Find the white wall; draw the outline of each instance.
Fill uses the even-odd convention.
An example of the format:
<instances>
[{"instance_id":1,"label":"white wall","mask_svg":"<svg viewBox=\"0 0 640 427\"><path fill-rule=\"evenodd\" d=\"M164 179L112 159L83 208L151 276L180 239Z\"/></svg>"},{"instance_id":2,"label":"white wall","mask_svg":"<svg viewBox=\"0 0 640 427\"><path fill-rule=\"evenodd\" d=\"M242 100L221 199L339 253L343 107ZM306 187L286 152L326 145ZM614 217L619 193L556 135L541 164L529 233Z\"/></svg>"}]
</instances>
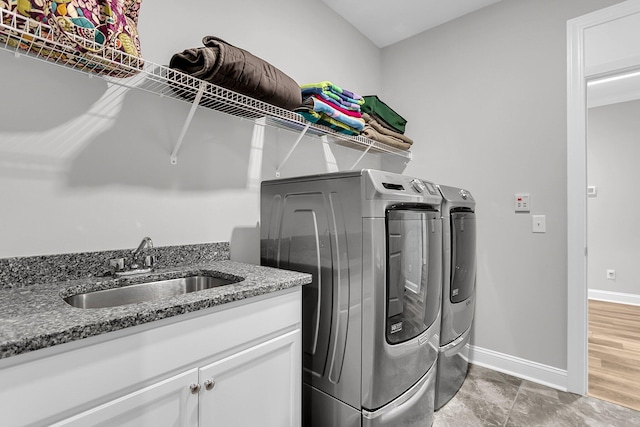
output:
<instances>
[{"instance_id":1,"label":"white wall","mask_svg":"<svg viewBox=\"0 0 640 427\"><path fill-rule=\"evenodd\" d=\"M567 146L566 83L567 77L566 20L617 3L609 0L511 0L501 2L382 50L384 98L408 120L407 133L416 139L413 149L414 159L404 172L450 185L465 187L477 198L478 242L477 310L472 345L555 368L566 369L567 313L566 218L566 152ZM531 214L546 215L546 234L532 234L532 215L514 213L514 195L518 192L531 193Z\"/></svg>"},{"instance_id":2,"label":"white wall","mask_svg":"<svg viewBox=\"0 0 640 427\"><path fill-rule=\"evenodd\" d=\"M640 154L640 100L627 102L588 109L588 127L587 156L588 184L597 187L597 196L588 198L588 289L612 292L640 295L637 266L640 259L640 223L637 218L637 206L632 196L640 179L638 164ZM615 280L608 280L605 273L609 269L617 271Z\"/></svg>"},{"instance_id":3,"label":"white wall","mask_svg":"<svg viewBox=\"0 0 640 427\"><path fill-rule=\"evenodd\" d=\"M112 88L105 81L2 51L0 55L0 73L3 83L0 122L0 258L135 247L143 236L149 235L159 246L232 240L232 257L257 262L258 191L249 178L252 173L263 179L275 178L275 169L297 136L289 132L267 128L262 162L255 165L249 163L253 122L231 118L210 110L198 109L174 167L168 160L190 108L188 104L137 91ZM283 0L260 2L251 0L190 2L188 8L176 8L176 1L148 0L142 3L139 27L144 59L159 64L167 64L174 53L200 45L204 35L216 35L274 64L300 84L328 80L359 93L376 93L381 85L380 50L321 2L310 0ZM305 140L283 169L282 176L327 171L319 140ZM361 152L334 146L340 168L349 167ZM362 166L380 167L379 156L367 155ZM251 254L234 252L234 248L244 248Z\"/></svg>"}]
</instances>

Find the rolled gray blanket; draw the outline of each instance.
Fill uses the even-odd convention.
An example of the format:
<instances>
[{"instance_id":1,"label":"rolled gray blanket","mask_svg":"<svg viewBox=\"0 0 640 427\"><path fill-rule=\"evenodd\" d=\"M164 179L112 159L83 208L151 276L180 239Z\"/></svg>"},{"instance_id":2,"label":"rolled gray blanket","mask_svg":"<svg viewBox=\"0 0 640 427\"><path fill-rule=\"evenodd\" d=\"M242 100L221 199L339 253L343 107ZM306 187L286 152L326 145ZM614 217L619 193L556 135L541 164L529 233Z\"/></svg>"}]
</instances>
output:
<instances>
[{"instance_id":1,"label":"rolled gray blanket","mask_svg":"<svg viewBox=\"0 0 640 427\"><path fill-rule=\"evenodd\" d=\"M301 87L290 77L271 64L257 57L245 50L236 47L214 36L205 36L203 40L204 47L187 49L180 53L174 54L169 64L170 68L189 74L195 77L228 89L291 111L302 104Z\"/></svg>"}]
</instances>

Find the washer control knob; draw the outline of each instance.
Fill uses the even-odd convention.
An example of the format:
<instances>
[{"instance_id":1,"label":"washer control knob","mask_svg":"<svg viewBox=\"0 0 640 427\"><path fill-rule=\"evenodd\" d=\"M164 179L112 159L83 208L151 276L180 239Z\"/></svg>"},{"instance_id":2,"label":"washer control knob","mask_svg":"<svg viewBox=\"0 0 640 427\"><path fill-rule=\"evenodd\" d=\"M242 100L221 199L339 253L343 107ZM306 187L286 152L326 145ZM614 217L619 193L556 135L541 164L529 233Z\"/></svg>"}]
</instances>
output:
<instances>
[{"instance_id":1,"label":"washer control knob","mask_svg":"<svg viewBox=\"0 0 640 427\"><path fill-rule=\"evenodd\" d=\"M463 189L461 189L459 193L463 200L467 200L471 196L469 192Z\"/></svg>"},{"instance_id":2,"label":"washer control knob","mask_svg":"<svg viewBox=\"0 0 640 427\"><path fill-rule=\"evenodd\" d=\"M413 179L412 181L411 179L411 184L415 190L419 193L421 193L425 191L426 189L426 187L423 182L418 179Z\"/></svg>"}]
</instances>

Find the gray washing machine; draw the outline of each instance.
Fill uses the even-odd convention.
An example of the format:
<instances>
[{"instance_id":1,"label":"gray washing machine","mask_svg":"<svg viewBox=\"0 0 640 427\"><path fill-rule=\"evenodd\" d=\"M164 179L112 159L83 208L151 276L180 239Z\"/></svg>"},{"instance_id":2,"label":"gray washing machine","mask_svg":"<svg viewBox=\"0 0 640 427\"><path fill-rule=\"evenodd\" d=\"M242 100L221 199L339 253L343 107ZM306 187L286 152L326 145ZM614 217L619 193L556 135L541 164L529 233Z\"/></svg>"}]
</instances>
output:
<instances>
[{"instance_id":1,"label":"gray washing machine","mask_svg":"<svg viewBox=\"0 0 640 427\"><path fill-rule=\"evenodd\" d=\"M363 170L266 181L261 185L261 263L268 266L312 273L312 284L303 287L302 339L303 343L303 384L302 425L306 427L378 427L387 426L422 427L431 425L434 413L436 364L439 343L442 278L442 246L441 195L432 183L397 174L374 170Z\"/></svg>"},{"instance_id":2,"label":"gray washing machine","mask_svg":"<svg viewBox=\"0 0 640 427\"><path fill-rule=\"evenodd\" d=\"M468 368L469 348L468 344L475 310L476 258L476 231L475 200L469 192L463 189L441 185L437 185L444 200L441 208L443 227L443 272L442 313L437 375L435 410L440 409L455 395L464 382Z\"/></svg>"}]
</instances>

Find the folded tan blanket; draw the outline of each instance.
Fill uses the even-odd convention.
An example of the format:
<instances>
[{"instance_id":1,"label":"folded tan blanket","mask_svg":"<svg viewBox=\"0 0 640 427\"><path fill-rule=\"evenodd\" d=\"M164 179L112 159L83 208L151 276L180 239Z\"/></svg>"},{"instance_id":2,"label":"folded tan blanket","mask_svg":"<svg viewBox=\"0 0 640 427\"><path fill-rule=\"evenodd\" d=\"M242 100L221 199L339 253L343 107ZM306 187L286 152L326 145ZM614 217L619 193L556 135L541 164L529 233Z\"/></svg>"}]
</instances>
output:
<instances>
[{"instance_id":1,"label":"folded tan blanket","mask_svg":"<svg viewBox=\"0 0 640 427\"><path fill-rule=\"evenodd\" d=\"M293 79L271 64L257 57L245 50L236 47L216 37L207 36L202 39L204 47L192 48L173 55L169 64L170 68L178 70L214 84L285 109L292 110L299 106L302 102L300 86Z\"/></svg>"},{"instance_id":2,"label":"folded tan blanket","mask_svg":"<svg viewBox=\"0 0 640 427\"><path fill-rule=\"evenodd\" d=\"M391 130L381 124L377 120L367 113L362 113L362 116L366 124L370 125L374 129L380 134L392 137L406 144L413 145L413 140L405 135Z\"/></svg>"},{"instance_id":3,"label":"folded tan blanket","mask_svg":"<svg viewBox=\"0 0 640 427\"><path fill-rule=\"evenodd\" d=\"M393 136L387 135L381 133L369 124L366 124L361 134L367 138L390 146L396 148L403 150L409 150L412 145L399 139Z\"/></svg>"}]
</instances>

